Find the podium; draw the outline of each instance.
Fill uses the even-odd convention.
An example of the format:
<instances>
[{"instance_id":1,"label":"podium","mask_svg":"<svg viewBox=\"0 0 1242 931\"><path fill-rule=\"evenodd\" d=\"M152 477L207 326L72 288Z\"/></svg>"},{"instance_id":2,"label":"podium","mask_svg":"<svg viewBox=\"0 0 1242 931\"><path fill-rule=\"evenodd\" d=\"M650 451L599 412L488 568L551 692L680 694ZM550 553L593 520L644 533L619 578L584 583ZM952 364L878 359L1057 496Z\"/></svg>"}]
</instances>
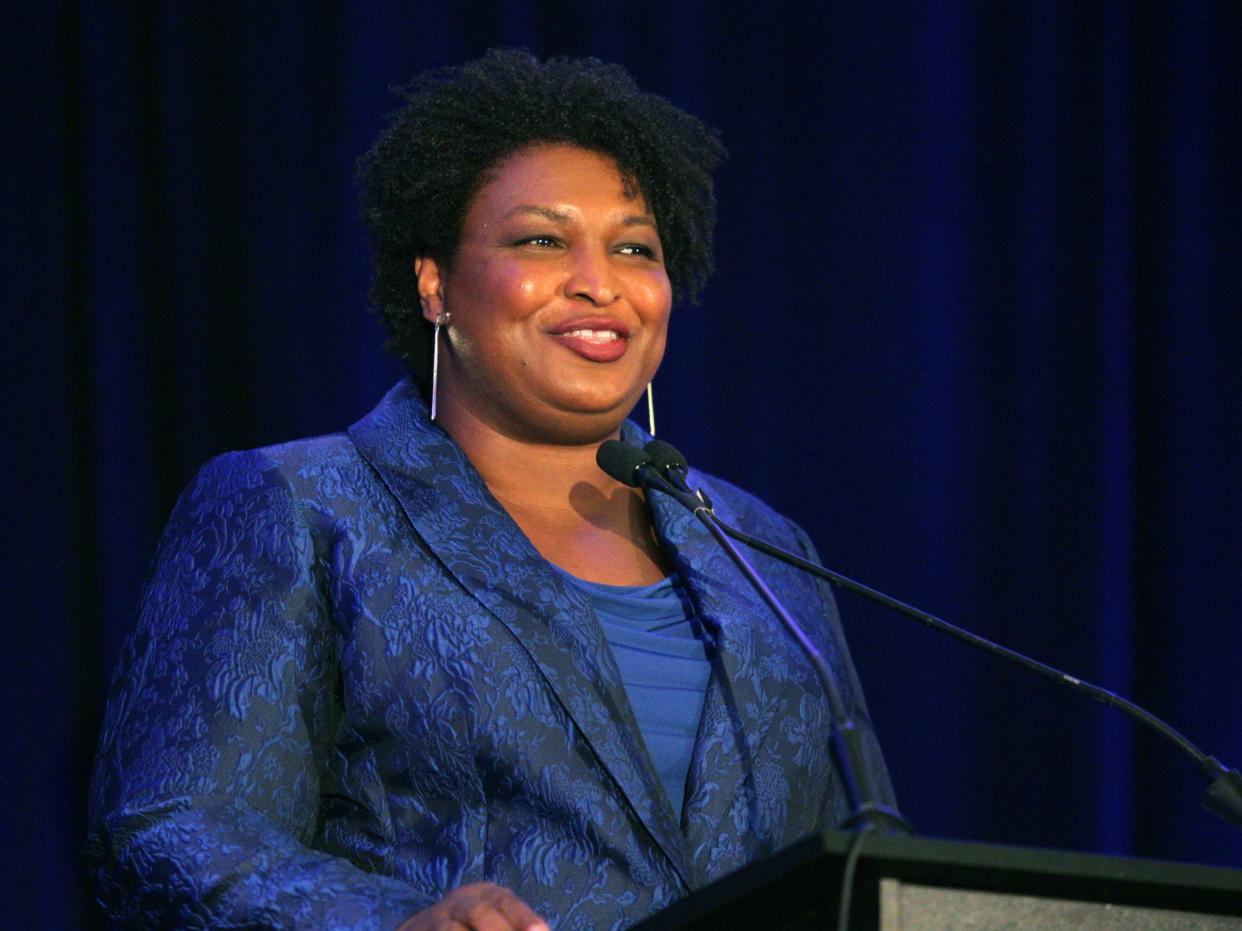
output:
<instances>
[{"instance_id":1,"label":"podium","mask_svg":"<svg viewBox=\"0 0 1242 931\"><path fill-rule=\"evenodd\" d=\"M1161 931L1242 929L1242 870L1139 859L975 843L871 834L864 837L853 884L850 930L921 931L956 929L1019 931L1023 929L1157 929ZM768 931L835 928L842 877L852 834L832 833L810 837L773 856L720 879L635 926L635 931L672 931L676 929L764 929Z\"/></svg>"}]
</instances>

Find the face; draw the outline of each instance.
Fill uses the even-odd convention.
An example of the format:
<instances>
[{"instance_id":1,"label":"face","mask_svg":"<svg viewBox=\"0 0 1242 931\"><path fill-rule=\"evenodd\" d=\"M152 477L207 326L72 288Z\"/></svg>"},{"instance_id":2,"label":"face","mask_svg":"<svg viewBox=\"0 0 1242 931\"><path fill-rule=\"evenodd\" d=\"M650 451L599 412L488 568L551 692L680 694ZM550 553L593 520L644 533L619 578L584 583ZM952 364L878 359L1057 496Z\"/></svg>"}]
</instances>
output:
<instances>
[{"instance_id":1,"label":"face","mask_svg":"<svg viewBox=\"0 0 1242 931\"><path fill-rule=\"evenodd\" d=\"M467 211L457 253L448 266L426 256L416 262L424 317L433 322L442 311L450 316L442 335L438 403L451 431L453 417L465 414L512 437L558 442L592 442L613 435L656 372L664 351L672 293L654 220L641 195L627 190L615 162L607 156L572 146L560 145L523 149L497 165Z\"/></svg>"}]
</instances>

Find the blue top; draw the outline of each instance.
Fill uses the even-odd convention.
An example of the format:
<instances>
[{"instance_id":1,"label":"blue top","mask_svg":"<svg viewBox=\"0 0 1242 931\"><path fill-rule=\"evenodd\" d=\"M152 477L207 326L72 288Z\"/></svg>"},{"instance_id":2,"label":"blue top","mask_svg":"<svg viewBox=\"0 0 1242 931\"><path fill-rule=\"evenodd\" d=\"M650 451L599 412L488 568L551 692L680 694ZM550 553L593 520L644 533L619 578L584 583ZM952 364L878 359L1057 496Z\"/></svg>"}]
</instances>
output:
<instances>
[{"instance_id":1,"label":"blue top","mask_svg":"<svg viewBox=\"0 0 1242 931\"><path fill-rule=\"evenodd\" d=\"M648 586L613 586L580 579L562 571L562 575L587 594L615 658L642 737L676 814L680 816L684 800L686 779L710 671L709 652L712 640L695 613L693 602L675 575Z\"/></svg>"}]
</instances>

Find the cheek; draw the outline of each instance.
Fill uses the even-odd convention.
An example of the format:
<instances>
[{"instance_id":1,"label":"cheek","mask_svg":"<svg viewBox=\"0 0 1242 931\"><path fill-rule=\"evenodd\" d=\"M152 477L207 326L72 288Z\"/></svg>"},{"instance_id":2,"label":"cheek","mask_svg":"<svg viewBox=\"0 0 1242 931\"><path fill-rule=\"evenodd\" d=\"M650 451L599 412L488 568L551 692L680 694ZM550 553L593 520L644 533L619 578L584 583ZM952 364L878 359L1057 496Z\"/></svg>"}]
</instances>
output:
<instances>
[{"instance_id":1,"label":"cheek","mask_svg":"<svg viewBox=\"0 0 1242 931\"><path fill-rule=\"evenodd\" d=\"M508 267L501 269L494 269L489 279L487 298L492 309L500 316L515 320L521 320L540 308L546 301L546 288L538 276L530 274L529 270L518 267Z\"/></svg>"},{"instance_id":2,"label":"cheek","mask_svg":"<svg viewBox=\"0 0 1242 931\"><path fill-rule=\"evenodd\" d=\"M529 269L517 263L483 261L470 271L469 279L473 284L472 303L483 303L485 312L503 314L520 313L524 307L537 300L541 290L538 276L531 274Z\"/></svg>"},{"instance_id":3,"label":"cheek","mask_svg":"<svg viewBox=\"0 0 1242 931\"><path fill-rule=\"evenodd\" d=\"M649 277L639 292L641 296L641 311L643 315L651 324L666 327L671 310L672 296L671 286L667 277L663 275Z\"/></svg>"}]
</instances>

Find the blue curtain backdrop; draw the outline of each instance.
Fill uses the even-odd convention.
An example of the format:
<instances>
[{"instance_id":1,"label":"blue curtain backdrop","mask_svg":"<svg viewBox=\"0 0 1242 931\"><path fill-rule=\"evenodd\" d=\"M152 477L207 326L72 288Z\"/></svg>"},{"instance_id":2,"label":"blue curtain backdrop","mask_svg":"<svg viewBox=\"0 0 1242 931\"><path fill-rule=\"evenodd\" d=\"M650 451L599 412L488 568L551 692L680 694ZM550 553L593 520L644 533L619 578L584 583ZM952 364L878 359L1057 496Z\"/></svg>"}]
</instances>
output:
<instances>
[{"instance_id":1,"label":"blue curtain backdrop","mask_svg":"<svg viewBox=\"0 0 1242 931\"><path fill-rule=\"evenodd\" d=\"M1145 703L1232 765L1242 765L1242 490L1242 9L1236 2L760 5L582 3L6 3L0 17L4 63L3 243L5 695L5 923L13 927L91 927L96 921L78 877L86 782L107 681L154 543L175 496L200 463L217 452L339 429L361 416L399 374L366 307L368 255L357 213L353 167L395 102L386 89L428 66L458 62L499 44L620 61L650 88L718 125L733 155L719 177L718 272L701 307L680 307L656 392L661 432L700 465L752 489L805 524L830 565ZM1242 837L1198 808L1201 780L1190 762L1118 715L843 595L848 630L905 811L926 835L1242 865Z\"/></svg>"}]
</instances>

